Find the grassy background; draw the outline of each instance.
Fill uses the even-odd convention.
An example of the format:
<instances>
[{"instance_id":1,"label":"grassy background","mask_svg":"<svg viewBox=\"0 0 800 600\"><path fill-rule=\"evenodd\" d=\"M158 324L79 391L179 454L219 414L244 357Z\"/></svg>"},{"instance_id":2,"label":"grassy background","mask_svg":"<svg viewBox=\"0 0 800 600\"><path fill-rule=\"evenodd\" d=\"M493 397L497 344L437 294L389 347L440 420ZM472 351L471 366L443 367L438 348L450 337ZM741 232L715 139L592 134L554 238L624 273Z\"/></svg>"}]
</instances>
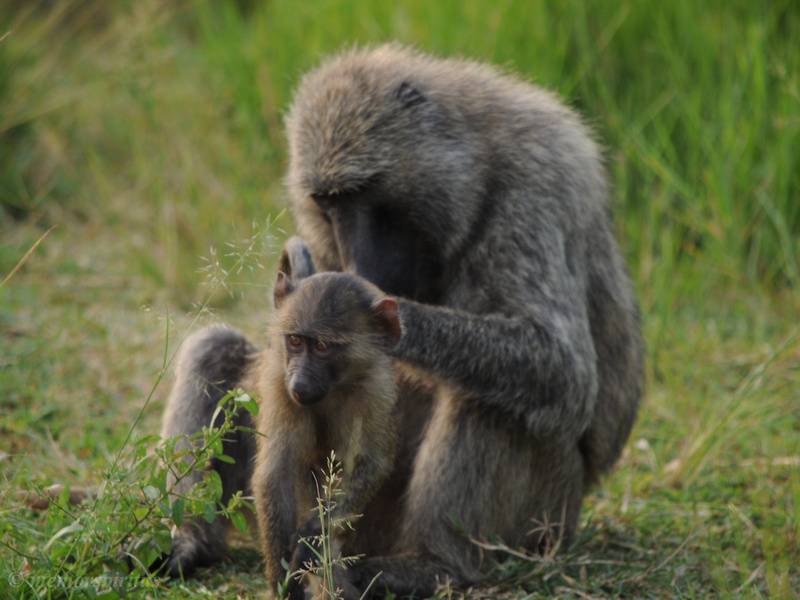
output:
<instances>
[{"instance_id":1,"label":"grassy background","mask_svg":"<svg viewBox=\"0 0 800 600\"><path fill-rule=\"evenodd\" d=\"M16 515L15 532L0 525L0 592L36 598L23 588L4 588L5 578L43 553L46 516L19 511L14 492L37 483L94 481L124 440L143 405L138 432L156 433L168 385L159 384L163 361L198 320L224 319L262 340L275 250L293 227L280 182L287 158L281 117L301 73L343 45L397 39L442 55L458 54L498 63L558 93L585 115L606 147L617 229L640 296L648 352L647 389L640 418L618 471L585 502L585 536L573 551L549 564L515 561L496 566L492 582L475 595L590 597L799 597L800 531L800 266L800 9L795 0L744 2L675 0L661 3L609 0L427 2L130 0L124 2L0 0L0 281L6 278L41 235L55 227L0 291L0 517ZM257 554L241 548L226 566L167 592L166 596L250 597L264 594Z\"/></svg>"}]
</instances>

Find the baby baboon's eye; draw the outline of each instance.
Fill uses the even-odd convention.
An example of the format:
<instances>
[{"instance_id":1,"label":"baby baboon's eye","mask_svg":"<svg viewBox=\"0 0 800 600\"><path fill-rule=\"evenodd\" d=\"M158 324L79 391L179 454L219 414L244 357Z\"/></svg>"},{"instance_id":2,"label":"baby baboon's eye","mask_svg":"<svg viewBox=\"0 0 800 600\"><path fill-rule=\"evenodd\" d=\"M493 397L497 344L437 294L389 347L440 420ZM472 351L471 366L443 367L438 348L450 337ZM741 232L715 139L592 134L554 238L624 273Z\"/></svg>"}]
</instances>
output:
<instances>
[{"instance_id":1,"label":"baby baboon's eye","mask_svg":"<svg viewBox=\"0 0 800 600\"><path fill-rule=\"evenodd\" d=\"M313 344L313 354L318 358L322 360L328 360L332 354L330 345L320 340L315 340Z\"/></svg>"},{"instance_id":2,"label":"baby baboon's eye","mask_svg":"<svg viewBox=\"0 0 800 600\"><path fill-rule=\"evenodd\" d=\"M287 349L291 352L296 353L303 351L304 346L302 338L300 336L291 334L285 336L286 344Z\"/></svg>"}]
</instances>

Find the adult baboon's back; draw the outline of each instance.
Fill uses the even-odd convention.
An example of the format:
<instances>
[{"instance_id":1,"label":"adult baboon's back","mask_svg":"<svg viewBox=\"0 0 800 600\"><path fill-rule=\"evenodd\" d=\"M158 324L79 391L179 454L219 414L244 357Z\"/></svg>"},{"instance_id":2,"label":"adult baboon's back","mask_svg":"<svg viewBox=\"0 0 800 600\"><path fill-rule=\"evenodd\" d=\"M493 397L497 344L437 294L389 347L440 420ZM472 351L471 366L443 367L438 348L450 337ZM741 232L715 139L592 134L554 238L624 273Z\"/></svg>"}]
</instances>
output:
<instances>
[{"instance_id":1,"label":"adult baboon's back","mask_svg":"<svg viewBox=\"0 0 800 600\"><path fill-rule=\"evenodd\" d=\"M440 60L394 44L371 49L353 49L329 60L303 78L287 118L290 158L287 181L299 231L320 270L346 270L365 277L387 293L399 296L403 337L393 352L401 364L400 449L394 476L365 512L357 530L367 557L347 571L345 594L356 596L380 569L380 582L396 593L428 594L445 575L460 583L476 580L479 554L452 522L474 537L497 534L508 543L536 547L574 538L585 488L612 467L633 425L641 391L642 351L635 298L608 221L607 188L597 147L577 116L549 93L485 65L456 60ZM191 404L192 398L174 398L170 401Z\"/></svg>"}]
</instances>

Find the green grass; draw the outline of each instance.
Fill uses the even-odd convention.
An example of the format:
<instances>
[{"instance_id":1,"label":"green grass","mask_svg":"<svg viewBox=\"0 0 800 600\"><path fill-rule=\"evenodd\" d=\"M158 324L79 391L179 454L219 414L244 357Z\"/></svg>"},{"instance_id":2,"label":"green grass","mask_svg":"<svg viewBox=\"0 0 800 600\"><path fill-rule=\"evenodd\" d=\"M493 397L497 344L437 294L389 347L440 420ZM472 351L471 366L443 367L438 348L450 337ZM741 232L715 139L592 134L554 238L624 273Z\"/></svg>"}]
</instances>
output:
<instances>
[{"instance_id":1,"label":"green grass","mask_svg":"<svg viewBox=\"0 0 800 600\"><path fill-rule=\"evenodd\" d=\"M585 502L583 540L571 551L550 561L505 561L473 596L524 597L798 598L800 587L800 151L800 11L793 0L771 2L566 0L557 3L471 0L363 3L352 1L40 1L0 0L0 282L47 230L56 227L0 290L0 595L35 598L28 588L9 588L8 575L30 566L33 576L53 574L53 534L73 521L64 513L37 514L18 508L16 491L54 482L98 484L120 451L128 467L137 446L122 447L140 410L137 435L156 434L168 385L159 379L182 336L201 320L222 318L262 341L276 249L293 229L281 183L287 157L281 118L301 73L343 45L397 39L442 55L458 54L495 62L557 92L585 115L606 148L617 230L640 296L648 352L647 387L640 418L618 470ZM224 566L157 594L166 597L257 597L265 586L257 553L242 543ZM152 588L130 597L153 597Z\"/></svg>"}]
</instances>

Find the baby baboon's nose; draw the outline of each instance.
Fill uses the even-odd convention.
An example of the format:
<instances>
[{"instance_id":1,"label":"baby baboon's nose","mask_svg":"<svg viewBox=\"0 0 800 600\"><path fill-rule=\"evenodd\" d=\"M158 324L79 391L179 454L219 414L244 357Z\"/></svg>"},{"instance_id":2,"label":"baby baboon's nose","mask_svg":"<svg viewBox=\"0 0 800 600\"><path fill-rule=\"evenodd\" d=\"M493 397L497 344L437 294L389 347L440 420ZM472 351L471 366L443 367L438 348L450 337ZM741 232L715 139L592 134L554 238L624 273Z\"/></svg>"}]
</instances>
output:
<instances>
[{"instance_id":1,"label":"baby baboon's nose","mask_svg":"<svg viewBox=\"0 0 800 600\"><path fill-rule=\"evenodd\" d=\"M301 405L306 406L315 404L321 401L326 395L322 393L310 386L300 385L293 385L289 391L292 398L295 402Z\"/></svg>"}]
</instances>

